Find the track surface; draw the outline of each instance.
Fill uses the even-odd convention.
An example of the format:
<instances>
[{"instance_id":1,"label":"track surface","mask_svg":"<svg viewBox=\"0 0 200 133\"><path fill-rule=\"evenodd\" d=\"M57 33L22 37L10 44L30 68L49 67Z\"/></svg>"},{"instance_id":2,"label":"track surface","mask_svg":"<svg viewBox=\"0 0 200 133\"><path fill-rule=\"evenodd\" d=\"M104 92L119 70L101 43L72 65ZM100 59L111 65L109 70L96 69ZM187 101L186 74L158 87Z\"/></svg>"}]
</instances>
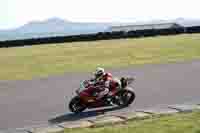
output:
<instances>
[{"instance_id":1,"label":"track surface","mask_svg":"<svg viewBox=\"0 0 200 133\"><path fill-rule=\"evenodd\" d=\"M41 79L36 79L28 81L0 81L0 129L13 128L20 128L25 126L32 125L43 124L48 122L48 120L52 120L51 122L60 122L63 120L74 120L82 118L86 118L90 116L96 116L95 112L87 112L82 115L78 116L74 116L70 114L68 109L64 106L66 101L68 103L73 94L75 89L79 86L79 82L83 79L89 78L92 75L88 73L67 73L60 76L55 76L47 78ZM136 109L145 108L155 106L162 106L170 104L177 104L187 102L200 102L200 61L198 60L196 61L187 62L181 63L171 64L147 65L139 67L135 67L126 69L114 69L109 71L115 76L136 76L136 80L134 86L136 94L136 99L135 103L128 108L120 110L115 110L114 112L128 111ZM54 118L57 116L59 117L53 120L52 118ZM64 97L67 96L67 99Z\"/></svg>"}]
</instances>

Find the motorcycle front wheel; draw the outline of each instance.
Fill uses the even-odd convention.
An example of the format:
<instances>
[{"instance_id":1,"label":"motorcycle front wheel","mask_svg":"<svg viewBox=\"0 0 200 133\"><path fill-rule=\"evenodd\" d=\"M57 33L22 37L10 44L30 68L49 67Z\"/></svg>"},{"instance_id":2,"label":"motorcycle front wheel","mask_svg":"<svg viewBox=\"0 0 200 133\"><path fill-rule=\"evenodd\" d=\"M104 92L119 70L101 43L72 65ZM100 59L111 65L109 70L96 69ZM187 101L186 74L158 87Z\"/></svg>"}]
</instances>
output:
<instances>
[{"instance_id":1,"label":"motorcycle front wheel","mask_svg":"<svg viewBox=\"0 0 200 133\"><path fill-rule=\"evenodd\" d=\"M82 102L81 104L81 100L79 96L75 96L74 99L73 97L69 104L69 110L74 113L79 113L83 111L87 108Z\"/></svg>"}]
</instances>

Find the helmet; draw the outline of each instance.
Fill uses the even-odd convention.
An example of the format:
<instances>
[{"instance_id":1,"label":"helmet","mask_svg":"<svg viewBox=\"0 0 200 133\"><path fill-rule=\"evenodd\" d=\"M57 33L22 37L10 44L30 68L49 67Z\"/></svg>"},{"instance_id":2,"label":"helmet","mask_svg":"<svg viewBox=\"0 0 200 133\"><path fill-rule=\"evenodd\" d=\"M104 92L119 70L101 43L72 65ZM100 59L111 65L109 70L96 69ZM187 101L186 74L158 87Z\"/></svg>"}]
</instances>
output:
<instances>
[{"instance_id":1,"label":"helmet","mask_svg":"<svg viewBox=\"0 0 200 133\"><path fill-rule=\"evenodd\" d=\"M94 75L95 73L95 78L98 79L100 78L104 75L105 71L104 73L104 68L102 68L98 67L95 72Z\"/></svg>"}]
</instances>

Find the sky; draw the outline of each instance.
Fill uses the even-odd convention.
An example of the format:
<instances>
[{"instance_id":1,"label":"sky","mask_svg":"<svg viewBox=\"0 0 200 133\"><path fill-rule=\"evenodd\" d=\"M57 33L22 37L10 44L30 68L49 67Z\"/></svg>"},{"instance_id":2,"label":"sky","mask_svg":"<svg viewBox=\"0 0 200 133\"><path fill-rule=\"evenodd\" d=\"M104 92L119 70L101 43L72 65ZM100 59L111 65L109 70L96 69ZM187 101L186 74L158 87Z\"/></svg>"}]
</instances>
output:
<instances>
[{"instance_id":1,"label":"sky","mask_svg":"<svg viewBox=\"0 0 200 133\"><path fill-rule=\"evenodd\" d=\"M166 19L164 20L179 18L185 18L200 19L200 7L199 9L200 1L198 0L0 0L0 29L9 29L18 27L22 25L31 21L43 21L49 18L56 17L75 22L128 22L145 21L149 21L159 19Z\"/></svg>"}]
</instances>

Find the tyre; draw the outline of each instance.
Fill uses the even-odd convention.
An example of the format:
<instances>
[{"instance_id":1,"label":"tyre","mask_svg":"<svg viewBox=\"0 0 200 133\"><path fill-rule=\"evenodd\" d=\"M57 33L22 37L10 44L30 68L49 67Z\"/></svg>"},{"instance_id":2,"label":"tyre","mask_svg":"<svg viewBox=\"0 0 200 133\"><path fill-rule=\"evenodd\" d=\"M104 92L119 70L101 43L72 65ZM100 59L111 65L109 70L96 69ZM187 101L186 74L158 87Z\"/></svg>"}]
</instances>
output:
<instances>
[{"instance_id":1,"label":"tyre","mask_svg":"<svg viewBox=\"0 0 200 133\"><path fill-rule=\"evenodd\" d=\"M133 102L135 99L135 93L133 91L129 90L124 90L122 91L121 91L117 94L115 102L118 106L122 107L126 107L133 103Z\"/></svg>"},{"instance_id":2,"label":"tyre","mask_svg":"<svg viewBox=\"0 0 200 133\"><path fill-rule=\"evenodd\" d=\"M77 96L73 98L72 99L69 104L69 109L70 111L75 113L79 113L85 110L86 108L86 106L85 105L81 103L81 101L80 97Z\"/></svg>"}]
</instances>

